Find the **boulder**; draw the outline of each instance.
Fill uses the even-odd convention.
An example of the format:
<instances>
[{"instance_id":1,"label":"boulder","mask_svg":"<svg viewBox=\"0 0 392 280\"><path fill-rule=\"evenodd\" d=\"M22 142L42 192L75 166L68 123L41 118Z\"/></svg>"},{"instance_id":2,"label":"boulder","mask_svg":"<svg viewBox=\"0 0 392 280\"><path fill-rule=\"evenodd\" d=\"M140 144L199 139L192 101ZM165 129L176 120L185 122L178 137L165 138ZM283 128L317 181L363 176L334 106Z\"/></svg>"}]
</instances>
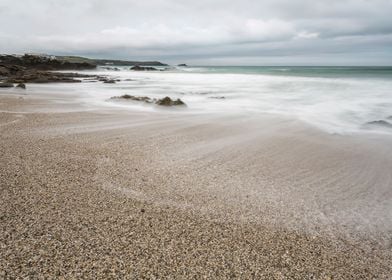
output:
<instances>
[{"instance_id":1,"label":"boulder","mask_svg":"<svg viewBox=\"0 0 392 280\"><path fill-rule=\"evenodd\" d=\"M137 65L134 66L129 69L135 71L157 71L159 70L153 67L145 67Z\"/></svg>"},{"instance_id":2,"label":"boulder","mask_svg":"<svg viewBox=\"0 0 392 280\"><path fill-rule=\"evenodd\" d=\"M1 82L0 84L0 88L9 88L14 87L14 84L13 83L5 82Z\"/></svg>"},{"instance_id":3,"label":"boulder","mask_svg":"<svg viewBox=\"0 0 392 280\"><path fill-rule=\"evenodd\" d=\"M151 103L156 100L143 96L136 96L125 94L126 95L112 97L111 99L125 99L129 100L138 101L149 103Z\"/></svg>"},{"instance_id":4,"label":"boulder","mask_svg":"<svg viewBox=\"0 0 392 280\"><path fill-rule=\"evenodd\" d=\"M167 96L161 99L158 99L156 102L157 105L166 106L182 106L186 105L181 99L173 100L169 97Z\"/></svg>"},{"instance_id":5,"label":"boulder","mask_svg":"<svg viewBox=\"0 0 392 280\"><path fill-rule=\"evenodd\" d=\"M173 100L169 97L166 97L161 99L157 99L144 96L136 96L125 94L126 95L110 97L112 98L110 99L122 99L136 101L144 102L149 104L154 103L158 105L165 106L186 106L186 105L181 99Z\"/></svg>"},{"instance_id":6,"label":"boulder","mask_svg":"<svg viewBox=\"0 0 392 280\"><path fill-rule=\"evenodd\" d=\"M178 64L179 67L187 67L187 64Z\"/></svg>"},{"instance_id":7,"label":"boulder","mask_svg":"<svg viewBox=\"0 0 392 280\"><path fill-rule=\"evenodd\" d=\"M120 69L116 67L102 67L102 69L113 71L120 71Z\"/></svg>"},{"instance_id":8,"label":"boulder","mask_svg":"<svg viewBox=\"0 0 392 280\"><path fill-rule=\"evenodd\" d=\"M23 83L19 83L16 87L24 89L26 89L26 85Z\"/></svg>"}]
</instances>

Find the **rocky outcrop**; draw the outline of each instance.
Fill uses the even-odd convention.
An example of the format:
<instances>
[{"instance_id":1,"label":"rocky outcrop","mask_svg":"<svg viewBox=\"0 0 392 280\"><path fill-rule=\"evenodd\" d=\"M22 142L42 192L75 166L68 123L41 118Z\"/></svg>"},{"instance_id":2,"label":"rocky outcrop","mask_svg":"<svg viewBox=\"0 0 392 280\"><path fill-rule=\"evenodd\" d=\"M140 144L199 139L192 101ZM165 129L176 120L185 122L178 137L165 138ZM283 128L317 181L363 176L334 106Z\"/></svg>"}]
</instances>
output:
<instances>
[{"instance_id":1,"label":"rocky outcrop","mask_svg":"<svg viewBox=\"0 0 392 280\"><path fill-rule=\"evenodd\" d=\"M123 99L136 101L140 101L148 103L152 103L156 100L148 97L132 96L133 95L124 94L126 95L112 97L111 99Z\"/></svg>"},{"instance_id":2,"label":"rocky outcrop","mask_svg":"<svg viewBox=\"0 0 392 280\"><path fill-rule=\"evenodd\" d=\"M115 67L110 67L104 66L106 67L100 67L103 69L111 71L121 71L119 68Z\"/></svg>"},{"instance_id":3,"label":"rocky outcrop","mask_svg":"<svg viewBox=\"0 0 392 280\"><path fill-rule=\"evenodd\" d=\"M186 106L186 104L180 99L174 100L169 97L165 97L161 99L152 98L144 96L135 96L129 95L125 94L127 95L117 96L111 97L111 99L121 99L144 102L149 104L153 103L162 106Z\"/></svg>"},{"instance_id":4,"label":"rocky outcrop","mask_svg":"<svg viewBox=\"0 0 392 280\"><path fill-rule=\"evenodd\" d=\"M169 97L168 98L167 96L162 99L157 100L156 104L163 106L178 106L185 105L185 104L181 99L173 100Z\"/></svg>"},{"instance_id":5,"label":"rocky outcrop","mask_svg":"<svg viewBox=\"0 0 392 280\"><path fill-rule=\"evenodd\" d=\"M7 76L11 73L10 72L8 68L4 66L0 66L0 76Z\"/></svg>"},{"instance_id":6,"label":"rocky outcrop","mask_svg":"<svg viewBox=\"0 0 392 280\"><path fill-rule=\"evenodd\" d=\"M137 71L157 71L159 70L153 67L149 67L136 65L132 67L131 66L130 70Z\"/></svg>"},{"instance_id":7,"label":"rocky outcrop","mask_svg":"<svg viewBox=\"0 0 392 280\"><path fill-rule=\"evenodd\" d=\"M54 82L69 83L81 82L81 80L74 78L86 78L91 77L98 78L94 75L88 75L76 73L66 73L54 72L39 70L17 65L0 65L1 75L6 82L13 83L50 83Z\"/></svg>"},{"instance_id":8,"label":"rocky outcrop","mask_svg":"<svg viewBox=\"0 0 392 280\"><path fill-rule=\"evenodd\" d=\"M20 83L15 87L19 88L26 89L26 85L24 83Z\"/></svg>"},{"instance_id":9,"label":"rocky outcrop","mask_svg":"<svg viewBox=\"0 0 392 280\"><path fill-rule=\"evenodd\" d=\"M189 65L185 64L179 64L176 66L181 67L187 67Z\"/></svg>"},{"instance_id":10,"label":"rocky outcrop","mask_svg":"<svg viewBox=\"0 0 392 280\"><path fill-rule=\"evenodd\" d=\"M75 73L69 73L51 72L48 70L75 70L92 69L96 67L96 65L85 62L73 62L60 60L53 56L37 55L32 55L26 54L22 56L10 55L0 55L0 77L7 82L20 84L21 83L38 83L65 82L67 83L82 82L76 78L80 78L93 77L95 76Z\"/></svg>"},{"instance_id":11,"label":"rocky outcrop","mask_svg":"<svg viewBox=\"0 0 392 280\"><path fill-rule=\"evenodd\" d=\"M0 64L5 65L22 66L30 69L43 70L77 70L92 69L96 68L96 65L91 63L85 62L72 62L58 59L54 56L36 55L26 54L22 56L6 55L0 55Z\"/></svg>"}]
</instances>

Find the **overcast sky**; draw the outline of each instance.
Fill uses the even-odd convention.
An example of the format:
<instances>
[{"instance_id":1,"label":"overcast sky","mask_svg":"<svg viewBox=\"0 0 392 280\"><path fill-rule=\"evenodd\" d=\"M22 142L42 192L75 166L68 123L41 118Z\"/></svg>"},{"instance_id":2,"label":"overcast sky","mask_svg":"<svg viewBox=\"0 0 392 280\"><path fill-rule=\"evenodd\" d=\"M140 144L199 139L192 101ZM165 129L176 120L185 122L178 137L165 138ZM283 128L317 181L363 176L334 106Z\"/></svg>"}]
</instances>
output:
<instances>
[{"instance_id":1,"label":"overcast sky","mask_svg":"<svg viewBox=\"0 0 392 280\"><path fill-rule=\"evenodd\" d=\"M170 63L186 63L198 65L392 65L392 0L192 0L35 0L0 0L0 53L43 52L41 53L84 55L88 57L159 60Z\"/></svg>"}]
</instances>

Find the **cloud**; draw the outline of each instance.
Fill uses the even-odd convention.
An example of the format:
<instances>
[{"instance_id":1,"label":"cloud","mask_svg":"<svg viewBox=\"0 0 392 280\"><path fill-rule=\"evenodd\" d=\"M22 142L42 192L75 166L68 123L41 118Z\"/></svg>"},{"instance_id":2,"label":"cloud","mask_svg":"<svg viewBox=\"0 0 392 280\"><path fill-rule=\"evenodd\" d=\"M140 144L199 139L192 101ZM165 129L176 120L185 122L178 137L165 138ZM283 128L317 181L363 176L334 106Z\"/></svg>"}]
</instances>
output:
<instances>
[{"instance_id":1,"label":"cloud","mask_svg":"<svg viewBox=\"0 0 392 280\"><path fill-rule=\"evenodd\" d=\"M296 61L298 57L310 57L304 63L320 62L331 54L339 53L340 61L353 61L355 57L369 56L365 63L387 63L392 64L389 45L392 32L392 18L390 14L392 7L392 0L321 0L317 1L305 0L245 0L241 1L229 0L151 0L147 1L125 0L100 1L96 0L54 0L26 1L0 0L0 26L7 27L0 30L0 52L21 52L32 51L71 54L88 54L99 56L126 58L146 57L174 61L178 59L205 62L226 59L227 63L240 61L241 57L246 58L253 57L253 62L264 61L266 56L283 57L287 62Z\"/></svg>"},{"instance_id":2,"label":"cloud","mask_svg":"<svg viewBox=\"0 0 392 280\"><path fill-rule=\"evenodd\" d=\"M315 32L302 31L298 33L295 38L303 38L308 39L317 38L319 37L319 33Z\"/></svg>"}]
</instances>

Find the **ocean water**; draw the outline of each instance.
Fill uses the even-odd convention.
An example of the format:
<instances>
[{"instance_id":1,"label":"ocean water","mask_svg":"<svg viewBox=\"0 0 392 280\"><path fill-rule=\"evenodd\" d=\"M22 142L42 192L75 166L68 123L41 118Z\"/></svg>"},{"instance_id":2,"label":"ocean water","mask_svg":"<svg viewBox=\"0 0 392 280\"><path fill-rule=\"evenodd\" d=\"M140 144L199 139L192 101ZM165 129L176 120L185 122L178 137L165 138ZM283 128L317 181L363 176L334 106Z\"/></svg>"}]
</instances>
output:
<instances>
[{"instance_id":1,"label":"ocean water","mask_svg":"<svg viewBox=\"0 0 392 280\"><path fill-rule=\"evenodd\" d=\"M181 98L188 106L186 110L174 110L179 114L186 113L235 114L251 114L255 115L274 114L303 121L329 133L347 134L358 133L371 133L392 134L392 67L209 67L199 66L197 67L174 67L159 72L138 72L130 71L128 67L118 67L120 71L109 70L101 67L93 71L83 71L85 72L108 76L121 80L115 84L92 83L86 80L80 85L65 85L71 90L80 92L80 101L90 105L112 106L146 111L159 110L156 106L143 104L130 101L118 102L108 99L112 96L127 94L138 96ZM378 122L371 124L366 124L370 122Z\"/></svg>"}]
</instances>

